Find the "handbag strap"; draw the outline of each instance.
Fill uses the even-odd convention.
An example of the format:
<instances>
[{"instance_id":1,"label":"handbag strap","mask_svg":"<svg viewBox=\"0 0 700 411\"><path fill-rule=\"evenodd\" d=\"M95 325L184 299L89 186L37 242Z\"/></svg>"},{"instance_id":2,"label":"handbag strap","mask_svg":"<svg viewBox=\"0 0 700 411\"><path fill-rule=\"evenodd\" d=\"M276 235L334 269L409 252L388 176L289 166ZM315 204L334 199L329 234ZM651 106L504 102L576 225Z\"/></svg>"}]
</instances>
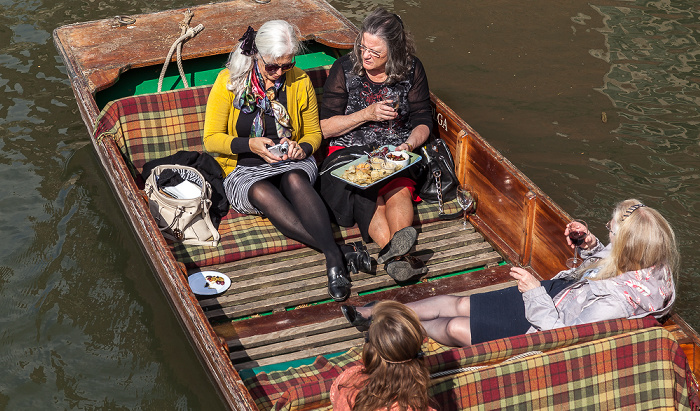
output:
<instances>
[{"instance_id":1,"label":"handbag strap","mask_svg":"<svg viewBox=\"0 0 700 411\"><path fill-rule=\"evenodd\" d=\"M437 168L433 171L433 175L435 179L437 189L437 193L439 210L439 215L444 215L444 211L442 191L442 186L441 177L442 171L438 168Z\"/></svg>"},{"instance_id":2,"label":"handbag strap","mask_svg":"<svg viewBox=\"0 0 700 411\"><path fill-rule=\"evenodd\" d=\"M220 238L220 234L217 229L213 224L209 215L209 209L211 205L211 199L206 198L201 201L203 202L202 207L202 213L207 227L212 235L212 241L208 244L212 246L217 246L219 242ZM207 189L211 189L208 186Z\"/></svg>"},{"instance_id":3,"label":"handbag strap","mask_svg":"<svg viewBox=\"0 0 700 411\"><path fill-rule=\"evenodd\" d=\"M441 178L442 172L438 166L432 172L436 184L439 210L438 218L441 220L448 220L455 219L461 216L464 210L449 214L444 214L444 209ZM449 163L452 161L451 156L447 160L438 154L435 161L439 161L441 160L445 162L447 167L446 168L451 175L454 181L459 181L454 172L454 165ZM449 157L449 151L443 141L438 138L436 142L438 144L442 143L443 147L447 150L447 154ZM426 151L424 146L423 150Z\"/></svg>"}]
</instances>

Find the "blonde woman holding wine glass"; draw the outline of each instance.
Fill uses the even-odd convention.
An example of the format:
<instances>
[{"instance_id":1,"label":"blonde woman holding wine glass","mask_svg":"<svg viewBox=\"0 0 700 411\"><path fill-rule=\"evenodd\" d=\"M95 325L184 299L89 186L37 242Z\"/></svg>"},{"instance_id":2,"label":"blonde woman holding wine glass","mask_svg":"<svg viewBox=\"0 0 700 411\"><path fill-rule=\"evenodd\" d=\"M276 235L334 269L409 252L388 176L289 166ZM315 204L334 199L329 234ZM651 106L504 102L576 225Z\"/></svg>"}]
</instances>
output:
<instances>
[{"instance_id":1,"label":"blonde woman holding wine glass","mask_svg":"<svg viewBox=\"0 0 700 411\"><path fill-rule=\"evenodd\" d=\"M518 286L464 297L446 295L438 296L406 304L417 314L430 337L446 345L465 346L526 333L619 318L639 318L649 315L662 318L670 312L676 296L674 276L678 267L679 258L674 231L659 212L635 199L627 199L616 206L607 227L610 242L606 247L589 231L580 247L584 261L578 268L561 271L550 280L540 281L524 268L512 267L510 272ZM349 307L345 316L353 325L360 326L371 322L372 307ZM573 221L565 227L564 234L569 244L574 246L569 237Z\"/></svg>"}]
</instances>

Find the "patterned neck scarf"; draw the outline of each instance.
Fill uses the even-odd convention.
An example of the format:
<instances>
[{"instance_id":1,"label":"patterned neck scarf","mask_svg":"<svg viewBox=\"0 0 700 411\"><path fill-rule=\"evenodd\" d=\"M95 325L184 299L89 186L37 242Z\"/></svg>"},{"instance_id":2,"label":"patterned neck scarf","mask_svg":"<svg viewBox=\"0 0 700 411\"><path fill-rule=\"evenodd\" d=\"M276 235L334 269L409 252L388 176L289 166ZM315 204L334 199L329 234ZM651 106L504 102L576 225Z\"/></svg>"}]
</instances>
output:
<instances>
[{"instance_id":1,"label":"patterned neck scarf","mask_svg":"<svg viewBox=\"0 0 700 411\"><path fill-rule=\"evenodd\" d=\"M250 72L239 97L234 102L234 107L244 113L249 114L259 108L251 126L251 132L249 137L260 137L265 135L265 125L263 114L275 117L276 133L279 138L291 138L291 132L292 130L290 118L286 109L277 99L277 95L284 83L285 76L280 77L268 90L263 89L264 81L258 69L258 65L256 60L253 68Z\"/></svg>"}]
</instances>

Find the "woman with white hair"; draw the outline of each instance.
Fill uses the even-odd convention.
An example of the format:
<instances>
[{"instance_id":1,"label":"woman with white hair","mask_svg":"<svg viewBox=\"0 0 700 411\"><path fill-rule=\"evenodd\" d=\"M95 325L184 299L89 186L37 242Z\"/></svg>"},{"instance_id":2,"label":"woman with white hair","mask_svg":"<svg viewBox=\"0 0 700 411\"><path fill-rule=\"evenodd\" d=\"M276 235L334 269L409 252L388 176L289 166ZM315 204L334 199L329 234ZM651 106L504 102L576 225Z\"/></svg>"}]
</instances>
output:
<instances>
[{"instance_id":1,"label":"woman with white hair","mask_svg":"<svg viewBox=\"0 0 700 411\"><path fill-rule=\"evenodd\" d=\"M659 212L635 199L628 199L617 205L608 224L610 244L604 247L594 235L588 234L584 241L582 255L587 258L580 267L560 272L552 280L540 282L524 268L512 267L510 275L517 280L517 287L466 296L438 296L406 304L417 314L430 337L446 345L465 346L536 331L620 318L640 318L651 314L660 319L669 313L675 300L675 286L673 277L678 267L679 257L674 233L669 224ZM342 306L342 310L347 319L356 326L367 327L371 321L372 307ZM571 222L563 232L567 237Z\"/></svg>"},{"instance_id":2,"label":"woman with white hair","mask_svg":"<svg viewBox=\"0 0 700 411\"><path fill-rule=\"evenodd\" d=\"M265 215L280 232L287 236L325 253L329 295L338 302L346 299L351 292L347 268L369 270L370 259L366 249L358 245L339 246L335 243L325 205L313 187L318 171L312 154L321 145L322 137L318 117L318 108L314 88L305 72L295 66L295 56L301 49L297 28L284 20L273 20L263 24L257 32L250 26L231 53L225 69L220 72L210 93L206 110L203 141L206 151L213 153L223 170L225 191L232 206L239 213Z\"/></svg>"}]
</instances>

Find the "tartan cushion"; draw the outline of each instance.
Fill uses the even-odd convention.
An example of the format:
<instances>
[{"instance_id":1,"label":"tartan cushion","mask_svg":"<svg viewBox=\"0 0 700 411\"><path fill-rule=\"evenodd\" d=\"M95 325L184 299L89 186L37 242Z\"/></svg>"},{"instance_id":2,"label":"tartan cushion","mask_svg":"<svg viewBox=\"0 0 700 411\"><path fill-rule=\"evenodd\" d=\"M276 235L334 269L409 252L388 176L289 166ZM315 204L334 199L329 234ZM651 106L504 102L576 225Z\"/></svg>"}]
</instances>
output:
<instances>
[{"instance_id":1,"label":"tartan cushion","mask_svg":"<svg viewBox=\"0 0 700 411\"><path fill-rule=\"evenodd\" d=\"M476 406L488 409L603 409L607 410L630 409L690 409L691 388L688 384L689 367L685 354L670 332L660 326L609 337L539 355L532 356L440 379L431 383L430 394L443 410L461 410Z\"/></svg>"},{"instance_id":2,"label":"tartan cushion","mask_svg":"<svg viewBox=\"0 0 700 411\"><path fill-rule=\"evenodd\" d=\"M98 139L109 137L115 140L132 175L141 188L140 171L146 162L174 154L181 150L202 152L203 148L202 133L207 100L211 87L206 85L200 87L156 93L120 99L107 104L96 121L94 137Z\"/></svg>"},{"instance_id":3,"label":"tartan cushion","mask_svg":"<svg viewBox=\"0 0 700 411\"><path fill-rule=\"evenodd\" d=\"M691 382L692 377L685 355L671 335L652 317L634 320L618 319L539 332L484 343L465 348L448 348L431 341L424 346L427 364L431 373L487 364L486 368L432 380L430 395L442 409L463 409L473 406L488 408L508 408L516 404L525 409L559 406L570 408L595 405L604 398L604 406L611 409L624 405L637 404L647 408L655 408L655 404L687 405L690 397L697 395ZM361 347L357 347L329 360L319 356L314 364L286 370L259 374L243 381L260 409L291 410L329 407L329 392L334 379L345 369L360 363ZM534 351L542 351L546 354L505 362L508 358Z\"/></svg>"},{"instance_id":4,"label":"tartan cushion","mask_svg":"<svg viewBox=\"0 0 700 411\"><path fill-rule=\"evenodd\" d=\"M181 150L203 152L202 133L207 100L211 86L191 88L124 98L108 103L96 121L94 138L99 139L110 137L116 142L128 167L138 186L143 187L140 172L146 162L173 154ZM170 244L176 259L190 268L227 263L245 258L301 248L303 244L282 235L268 220L258 216L243 215L231 210L218 227L222 239L217 247L186 245L179 243ZM437 205L417 204L414 226L437 220L438 216ZM329 65L307 71L318 94L322 93L322 87L327 77ZM357 227L345 228L334 226L334 234L337 240L360 237ZM445 205L445 213L452 213L459 210L458 202L454 201Z\"/></svg>"}]
</instances>

